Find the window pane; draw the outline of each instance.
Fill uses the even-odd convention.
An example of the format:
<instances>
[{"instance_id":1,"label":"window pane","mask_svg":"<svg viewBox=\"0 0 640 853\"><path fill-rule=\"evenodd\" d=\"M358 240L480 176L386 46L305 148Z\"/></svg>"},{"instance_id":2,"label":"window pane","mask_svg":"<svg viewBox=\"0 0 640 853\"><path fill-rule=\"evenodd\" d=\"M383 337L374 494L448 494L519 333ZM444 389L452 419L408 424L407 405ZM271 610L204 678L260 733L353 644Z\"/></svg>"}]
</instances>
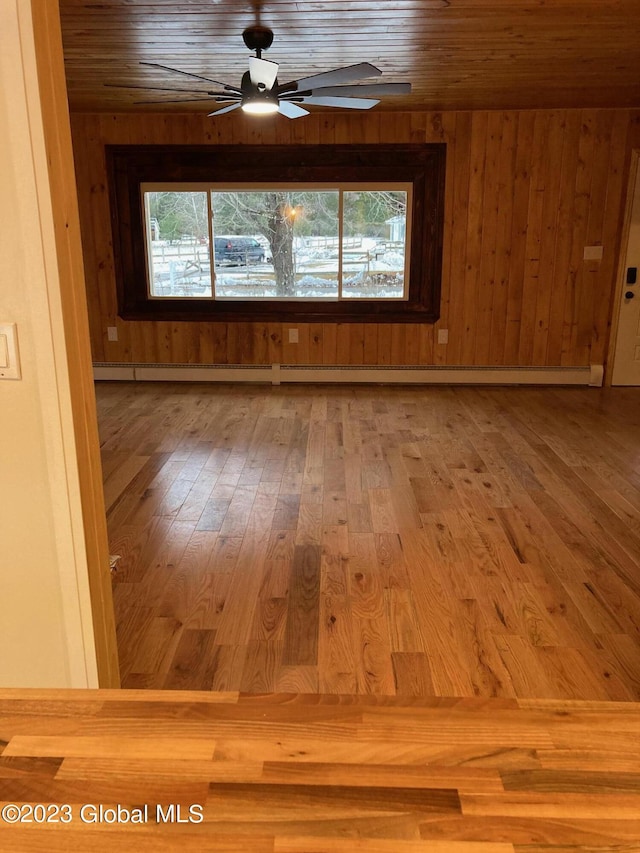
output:
<instances>
[{"instance_id":1,"label":"window pane","mask_svg":"<svg viewBox=\"0 0 640 853\"><path fill-rule=\"evenodd\" d=\"M342 253L343 285L342 294L344 298L403 298L405 294L405 263L407 192L382 190L378 191L345 191L343 197L343 234Z\"/></svg>"},{"instance_id":2,"label":"window pane","mask_svg":"<svg viewBox=\"0 0 640 853\"><path fill-rule=\"evenodd\" d=\"M150 297L208 297L212 296L209 250L209 237L207 199L207 191L197 192L148 192L144 194L147 240L149 250L150 280Z\"/></svg>"},{"instance_id":3,"label":"window pane","mask_svg":"<svg viewBox=\"0 0 640 853\"><path fill-rule=\"evenodd\" d=\"M217 298L256 299L307 299L338 298L338 191L241 191L212 191L215 271L215 293Z\"/></svg>"}]
</instances>

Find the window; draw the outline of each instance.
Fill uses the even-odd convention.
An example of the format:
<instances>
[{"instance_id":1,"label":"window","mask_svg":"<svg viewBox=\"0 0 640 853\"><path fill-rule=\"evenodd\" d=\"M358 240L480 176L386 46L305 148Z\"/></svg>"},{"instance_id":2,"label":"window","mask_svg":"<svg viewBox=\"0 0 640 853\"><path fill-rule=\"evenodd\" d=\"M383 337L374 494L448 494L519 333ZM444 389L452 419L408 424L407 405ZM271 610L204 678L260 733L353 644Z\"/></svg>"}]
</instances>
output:
<instances>
[{"instance_id":1,"label":"window","mask_svg":"<svg viewBox=\"0 0 640 853\"><path fill-rule=\"evenodd\" d=\"M408 281L407 212L411 196L411 185L377 185L376 189L350 184L338 188L303 185L268 187L207 187L203 189L167 184L141 185L144 206L149 298L156 299L193 298L197 299L278 300L406 299L406 285Z\"/></svg>"},{"instance_id":2,"label":"window","mask_svg":"<svg viewBox=\"0 0 640 853\"><path fill-rule=\"evenodd\" d=\"M107 147L120 315L126 318L256 320L411 322L437 320L441 270L444 167L444 145L400 146L117 146Z\"/></svg>"}]
</instances>

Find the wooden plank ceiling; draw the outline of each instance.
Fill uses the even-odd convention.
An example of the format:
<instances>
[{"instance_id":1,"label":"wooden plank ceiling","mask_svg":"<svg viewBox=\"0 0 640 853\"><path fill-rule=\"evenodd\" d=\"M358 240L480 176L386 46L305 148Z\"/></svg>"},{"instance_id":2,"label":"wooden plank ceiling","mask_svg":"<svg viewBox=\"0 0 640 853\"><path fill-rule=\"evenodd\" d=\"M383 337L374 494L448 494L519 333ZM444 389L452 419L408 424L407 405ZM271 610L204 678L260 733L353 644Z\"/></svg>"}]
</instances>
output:
<instances>
[{"instance_id":1,"label":"wooden plank ceiling","mask_svg":"<svg viewBox=\"0 0 640 853\"><path fill-rule=\"evenodd\" d=\"M274 29L275 41L265 58L281 63L280 82L363 61L372 62L384 71L383 82L410 81L414 89L409 97L388 97L377 109L518 109L566 107L640 107L640 0L322 0L254 2L231 0L60 0L70 106L73 111L146 111L209 112L208 102L166 103L173 94L107 87L113 83L192 88L187 78L139 65L140 61L157 62L238 85L250 55L241 38L242 30L257 21ZM153 104L138 104L139 100L154 100Z\"/></svg>"}]
</instances>

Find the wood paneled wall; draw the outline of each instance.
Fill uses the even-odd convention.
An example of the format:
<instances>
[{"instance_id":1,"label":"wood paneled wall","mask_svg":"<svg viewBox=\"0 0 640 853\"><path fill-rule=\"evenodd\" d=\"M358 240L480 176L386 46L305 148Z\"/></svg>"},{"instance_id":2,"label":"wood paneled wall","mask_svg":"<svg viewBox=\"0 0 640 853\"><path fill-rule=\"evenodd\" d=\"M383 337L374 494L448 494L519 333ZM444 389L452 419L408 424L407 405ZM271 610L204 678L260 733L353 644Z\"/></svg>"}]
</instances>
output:
<instances>
[{"instance_id":1,"label":"wood paneled wall","mask_svg":"<svg viewBox=\"0 0 640 853\"><path fill-rule=\"evenodd\" d=\"M335 114L315 114L298 121L275 120L261 123L233 115L216 120L197 115L142 115L74 114L72 118L94 359L101 362L238 364L505 365L579 366L604 363L630 150L640 140L640 112L625 110L555 110L549 111ZM437 324L299 324L299 344L288 344L287 324L123 321L117 317L104 144L149 144L417 142L447 142L446 211L441 316ZM603 260L583 261L586 246L603 245ZM118 342L107 342L107 325L118 327ZM437 344L437 330L449 329L448 344Z\"/></svg>"}]
</instances>

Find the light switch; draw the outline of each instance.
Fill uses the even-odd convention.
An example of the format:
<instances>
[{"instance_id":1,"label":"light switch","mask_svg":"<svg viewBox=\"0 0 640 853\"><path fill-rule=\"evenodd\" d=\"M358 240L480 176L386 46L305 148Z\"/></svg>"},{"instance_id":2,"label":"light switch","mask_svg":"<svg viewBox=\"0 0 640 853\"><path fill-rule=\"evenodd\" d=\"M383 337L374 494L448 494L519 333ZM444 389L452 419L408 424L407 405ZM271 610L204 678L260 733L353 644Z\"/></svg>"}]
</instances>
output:
<instances>
[{"instance_id":1,"label":"light switch","mask_svg":"<svg viewBox=\"0 0 640 853\"><path fill-rule=\"evenodd\" d=\"M8 359L8 353L7 338L5 334L0 334L0 368L6 368L9 366Z\"/></svg>"},{"instance_id":2,"label":"light switch","mask_svg":"<svg viewBox=\"0 0 640 853\"><path fill-rule=\"evenodd\" d=\"M16 323L0 323L0 379L21 379L21 374L17 338Z\"/></svg>"}]
</instances>

